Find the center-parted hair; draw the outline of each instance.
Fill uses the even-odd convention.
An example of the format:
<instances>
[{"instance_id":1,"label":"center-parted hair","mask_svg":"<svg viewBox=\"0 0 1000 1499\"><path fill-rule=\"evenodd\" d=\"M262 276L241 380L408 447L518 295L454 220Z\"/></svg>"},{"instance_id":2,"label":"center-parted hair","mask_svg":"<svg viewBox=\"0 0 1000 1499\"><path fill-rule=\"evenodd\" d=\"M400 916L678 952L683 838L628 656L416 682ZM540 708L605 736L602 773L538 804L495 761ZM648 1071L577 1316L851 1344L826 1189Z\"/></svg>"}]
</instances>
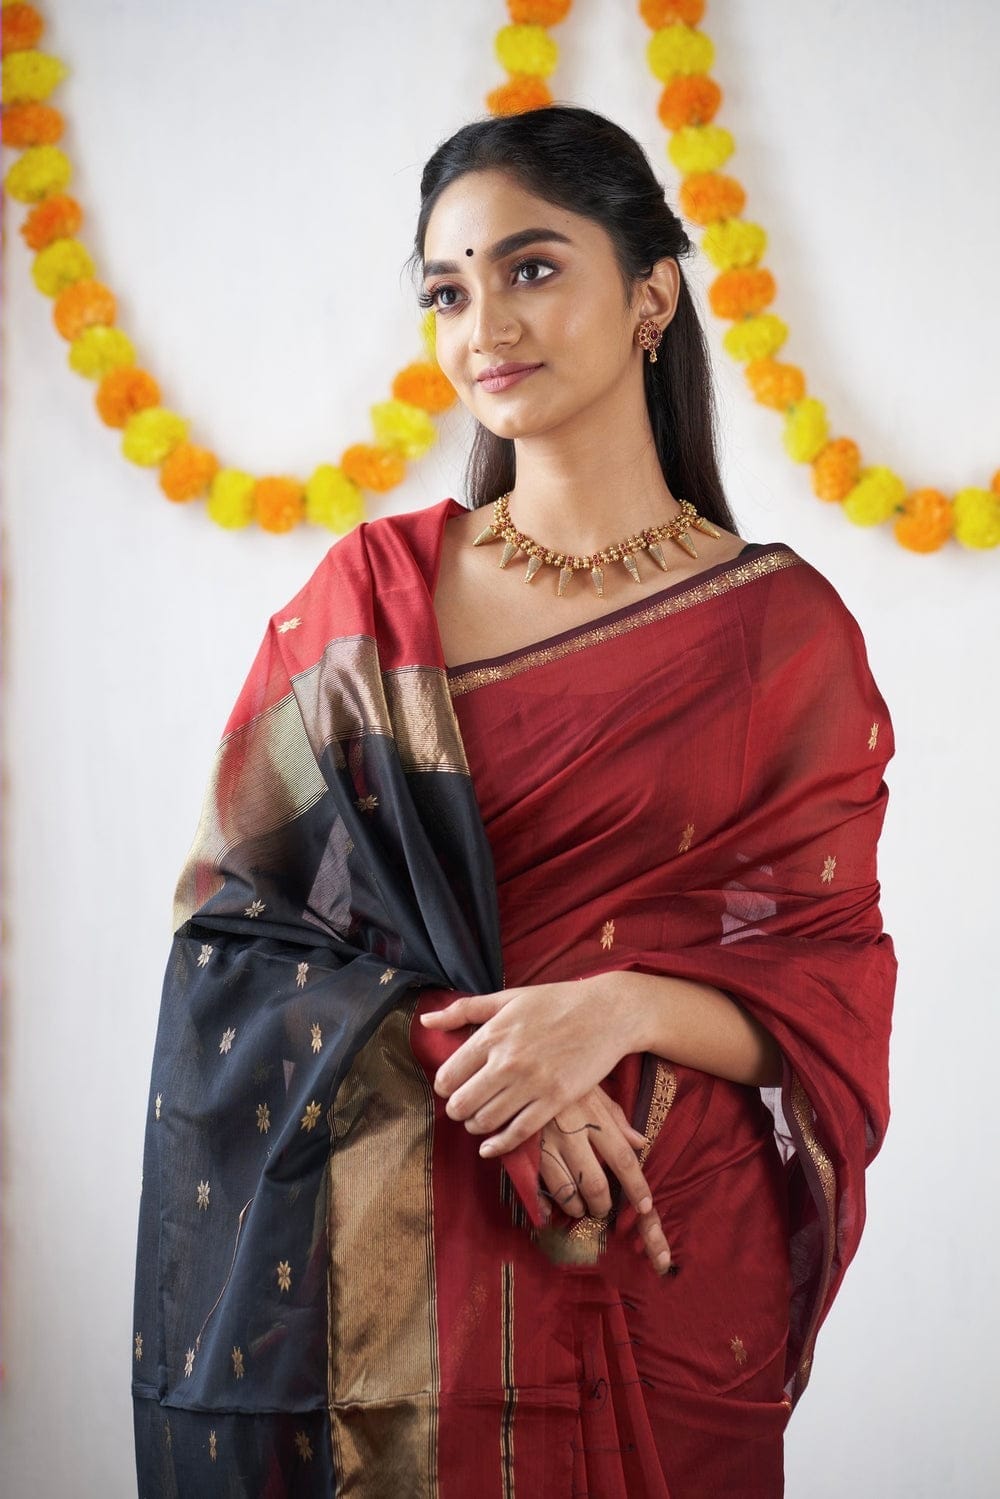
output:
<instances>
[{"instance_id":1,"label":"center-parted hair","mask_svg":"<svg viewBox=\"0 0 1000 1499\"><path fill-rule=\"evenodd\" d=\"M601 225L610 238L623 284L623 310L659 258L670 257L678 261L681 288L675 314L664 330L656 363L643 360L646 405L662 472L674 497L689 499L707 518L732 531L737 531L719 476L716 448L714 394L706 338L679 262L694 248L682 222L666 202L664 191L638 141L611 120L582 106L554 105L518 114L475 121L462 127L435 150L423 169L420 186L421 200L411 265L422 266L428 220L442 192L459 178L475 171L500 170L509 174L525 191ZM477 422L465 479L471 506L484 506L515 485L515 444Z\"/></svg>"}]
</instances>

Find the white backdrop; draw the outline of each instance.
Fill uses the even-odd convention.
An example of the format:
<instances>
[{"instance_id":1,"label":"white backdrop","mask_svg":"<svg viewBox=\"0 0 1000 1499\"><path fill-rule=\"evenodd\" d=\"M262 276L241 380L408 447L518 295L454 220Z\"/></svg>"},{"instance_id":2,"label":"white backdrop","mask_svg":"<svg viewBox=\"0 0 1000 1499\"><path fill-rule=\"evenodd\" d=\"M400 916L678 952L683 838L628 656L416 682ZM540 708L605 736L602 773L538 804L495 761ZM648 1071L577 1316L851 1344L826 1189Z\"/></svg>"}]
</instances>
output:
<instances>
[{"instance_id":1,"label":"white backdrop","mask_svg":"<svg viewBox=\"0 0 1000 1499\"><path fill-rule=\"evenodd\" d=\"M8 205L4 254L6 618L6 980L3 1089L2 1489L11 1499L134 1493L129 1395L133 1250L147 1084L174 881L193 833L211 754L269 615L295 592L333 538L306 528L285 537L219 532L198 505L172 507L95 417L92 384L71 373L17 229L26 210ZM65 111L86 240L166 404L195 419L192 434L237 467L303 475L369 434L367 410L418 347L414 299L400 271L411 244L421 163L501 79L491 42L507 11L498 1L273 6L268 0L175 0L168 10L139 0L52 0L45 44L74 69L54 101ZM861 622L898 739L881 861L885 919L900 956L890 1137L870 1176L869 1229L818 1346L813 1382L789 1427L788 1499L987 1499L1000 1483L993 1413L997 1353L995 1060L1000 1034L986 933L997 881L996 662L1000 553L913 556L820 503L780 446L780 418L752 404L708 317L718 381L726 485L745 536L786 540L831 578ZM991 0L798 3L788 0L730 0L707 11L749 213L767 228L791 358L803 364L834 425L914 484L981 485L1000 462L997 380L1000 102L995 73L1000 21ZM556 96L607 112L634 131L676 195L644 49L648 33L630 0L578 0L561 40ZM450 415L439 446L371 515L426 505L460 490L463 418ZM712 269L699 253L691 271L701 300Z\"/></svg>"}]
</instances>

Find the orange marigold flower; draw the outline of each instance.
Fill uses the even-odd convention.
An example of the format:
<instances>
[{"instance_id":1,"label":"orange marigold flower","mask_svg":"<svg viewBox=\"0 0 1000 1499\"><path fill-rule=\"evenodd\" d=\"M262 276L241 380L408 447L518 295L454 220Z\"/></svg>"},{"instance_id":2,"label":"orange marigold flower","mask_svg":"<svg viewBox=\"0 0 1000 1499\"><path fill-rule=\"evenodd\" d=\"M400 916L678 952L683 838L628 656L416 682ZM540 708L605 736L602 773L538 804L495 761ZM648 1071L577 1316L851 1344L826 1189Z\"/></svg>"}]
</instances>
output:
<instances>
[{"instance_id":1,"label":"orange marigold flower","mask_svg":"<svg viewBox=\"0 0 1000 1499\"><path fill-rule=\"evenodd\" d=\"M953 513L950 501L938 489L926 488L910 493L903 503L903 515L895 522L894 530L897 539L906 549L920 553L928 553L939 549L951 534L953 526Z\"/></svg>"},{"instance_id":2,"label":"orange marigold flower","mask_svg":"<svg viewBox=\"0 0 1000 1499\"><path fill-rule=\"evenodd\" d=\"M700 125L712 121L718 109L722 98L722 90L713 79L703 74L682 75L678 74L664 89L658 104L659 118L667 129L676 130L686 125Z\"/></svg>"},{"instance_id":3,"label":"orange marigold flower","mask_svg":"<svg viewBox=\"0 0 1000 1499\"><path fill-rule=\"evenodd\" d=\"M96 391L95 402L102 421L109 427L124 428L129 418L139 411L159 405L161 400L160 388L152 375L138 367L116 367L103 376Z\"/></svg>"},{"instance_id":4,"label":"orange marigold flower","mask_svg":"<svg viewBox=\"0 0 1000 1499\"><path fill-rule=\"evenodd\" d=\"M1000 495L1000 468L993 475L991 481L991 488Z\"/></svg>"},{"instance_id":5,"label":"orange marigold flower","mask_svg":"<svg viewBox=\"0 0 1000 1499\"><path fill-rule=\"evenodd\" d=\"M832 502L841 502L857 482L860 470L860 451L857 444L850 438L837 438L826 443L812 463L812 480L814 491L821 500Z\"/></svg>"},{"instance_id":6,"label":"orange marigold flower","mask_svg":"<svg viewBox=\"0 0 1000 1499\"><path fill-rule=\"evenodd\" d=\"M508 0L508 10L513 24L539 25L545 27L557 24L564 20L570 9L572 0Z\"/></svg>"},{"instance_id":7,"label":"orange marigold flower","mask_svg":"<svg viewBox=\"0 0 1000 1499\"><path fill-rule=\"evenodd\" d=\"M53 106L39 102L28 101L22 103L5 106L2 117L2 141L5 146L17 149L54 144L60 140L64 131L64 120L62 114Z\"/></svg>"},{"instance_id":8,"label":"orange marigold flower","mask_svg":"<svg viewBox=\"0 0 1000 1499\"><path fill-rule=\"evenodd\" d=\"M704 0L640 0L639 10L642 18L652 30L658 30L670 24L679 22L692 27L697 26L704 13Z\"/></svg>"},{"instance_id":9,"label":"orange marigold flower","mask_svg":"<svg viewBox=\"0 0 1000 1499\"><path fill-rule=\"evenodd\" d=\"M725 319L734 319L756 313L769 304L776 294L776 285L772 274L766 269L757 267L746 269L732 269L721 273L709 287L709 302L716 315Z\"/></svg>"},{"instance_id":10,"label":"orange marigold flower","mask_svg":"<svg viewBox=\"0 0 1000 1499\"><path fill-rule=\"evenodd\" d=\"M491 91L486 97L487 108L495 116L511 115L545 107L552 103L553 97L545 81L536 75L513 75L508 82Z\"/></svg>"},{"instance_id":11,"label":"orange marigold flower","mask_svg":"<svg viewBox=\"0 0 1000 1499\"><path fill-rule=\"evenodd\" d=\"M754 397L761 404L783 412L805 395L805 376L800 368L790 364L784 364L767 357L751 360L746 366L745 375Z\"/></svg>"},{"instance_id":12,"label":"orange marigold flower","mask_svg":"<svg viewBox=\"0 0 1000 1499\"><path fill-rule=\"evenodd\" d=\"M167 498L175 502L188 501L206 491L219 467L218 459L207 449L183 442L168 455L160 469L159 484Z\"/></svg>"},{"instance_id":13,"label":"orange marigold flower","mask_svg":"<svg viewBox=\"0 0 1000 1499\"><path fill-rule=\"evenodd\" d=\"M296 480L279 476L272 476L257 480L254 491L254 502L256 517L262 529L276 533L287 532L300 523L304 513L304 489Z\"/></svg>"},{"instance_id":14,"label":"orange marigold flower","mask_svg":"<svg viewBox=\"0 0 1000 1499\"><path fill-rule=\"evenodd\" d=\"M401 482L405 475L406 468L405 459L395 451L366 444L354 444L342 454L340 466L349 479L360 488L380 492L385 492Z\"/></svg>"},{"instance_id":15,"label":"orange marigold flower","mask_svg":"<svg viewBox=\"0 0 1000 1499\"><path fill-rule=\"evenodd\" d=\"M29 248L35 251L41 250L57 239L74 237L83 221L83 211L79 203L69 195L59 194L42 200L32 208L20 228L20 232Z\"/></svg>"},{"instance_id":16,"label":"orange marigold flower","mask_svg":"<svg viewBox=\"0 0 1000 1499\"><path fill-rule=\"evenodd\" d=\"M69 342L73 342L85 328L95 325L110 326L114 323L116 314L116 301L114 295L106 285L94 279L86 279L69 284L58 296L53 307L53 320L58 332Z\"/></svg>"},{"instance_id":17,"label":"orange marigold flower","mask_svg":"<svg viewBox=\"0 0 1000 1499\"><path fill-rule=\"evenodd\" d=\"M682 183L679 194L679 205L683 214L690 220L702 226L722 219L738 217L742 212L746 201L746 195L742 185L735 179L718 173L699 173L688 176Z\"/></svg>"},{"instance_id":18,"label":"orange marigold flower","mask_svg":"<svg viewBox=\"0 0 1000 1499\"><path fill-rule=\"evenodd\" d=\"M3 7L2 54L5 58L10 52L34 49L44 30L44 22L41 16L30 4L14 3Z\"/></svg>"},{"instance_id":19,"label":"orange marigold flower","mask_svg":"<svg viewBox=\"0 0 1000 1499\"><path fill-rule=\"evenodd\" d=\"M456 390L438 366L424 362L416 362L407 366L396 375L392 387L392 394L395 399L407 402L431 413L441 412L453 405L456 399Z\"/></svg>"}]
</instances>

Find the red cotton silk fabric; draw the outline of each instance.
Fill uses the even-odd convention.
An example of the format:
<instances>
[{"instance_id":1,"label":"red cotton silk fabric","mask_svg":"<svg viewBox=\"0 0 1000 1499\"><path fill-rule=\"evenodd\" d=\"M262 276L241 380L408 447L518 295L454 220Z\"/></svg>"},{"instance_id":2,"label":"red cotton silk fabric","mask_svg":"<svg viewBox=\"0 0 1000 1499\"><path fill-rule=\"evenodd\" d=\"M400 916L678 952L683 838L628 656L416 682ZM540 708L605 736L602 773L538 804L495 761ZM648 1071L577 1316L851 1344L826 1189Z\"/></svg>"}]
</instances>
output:
<instances>
[{"instance_id":1,"label":"red cotton silk fabric","mask_svg":"<svg viewBox=\"0 0 1000 1499\"><path fill-rule=\"evenodd\" d=\"M861 632L831 584L781 544L747 547L739 559L607 615L598 626L569 630L533 648L449 671L453 700L495 865L507 989L625 968L710 983L731 994L772 1031L786 1059L779 1124L790 1160L783 1164L760 1093L678 1066L678 1095L646 1167L681 1274L663 1284L624 1247L629 1216L624 1213L598 1268L515 1274L515 1326L531 1328L516 1386L557 1390L553 1349L572 1344L577 1381L588 1360L622 1359L614 1390L616 1442L586 1440L587 1396L566 1402L577 1466L569 1493L771 1496L780 1492L780 1432L809 1375L814 1338L857 1247L864 1221L864 1171L881 1144L888 1120L887 1055L896 959L880 919L876 853L887 797L883 774L894 747L889 713L870 673ZM466 1195L482 1205L483 1164L442 1112L435 1142L435 1187L449 1220ZM473 1226L461 1257L443 1253L440 1329L446 1347L448 1308L475 1297ZM527 1436L532 1420L516 1406L514 1472L529 1487L542 1455ZM636 1074L625 1064L617 1097L632 1114ZM458 1390L471 1374L459 1363L453 1381ZM552 1416L537 1432L551 1444ZM448 1001L425 991L422 1005Z\"/></svg>"}]
</instances>

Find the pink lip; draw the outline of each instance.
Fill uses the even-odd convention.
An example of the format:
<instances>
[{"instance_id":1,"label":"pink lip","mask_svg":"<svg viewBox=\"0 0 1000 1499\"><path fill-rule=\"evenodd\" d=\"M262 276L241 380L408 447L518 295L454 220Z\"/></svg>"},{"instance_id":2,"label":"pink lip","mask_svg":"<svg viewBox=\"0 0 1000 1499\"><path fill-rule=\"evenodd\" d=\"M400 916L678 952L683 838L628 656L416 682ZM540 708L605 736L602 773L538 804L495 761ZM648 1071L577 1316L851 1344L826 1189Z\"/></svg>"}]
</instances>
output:
<instances>
[{"instance_id":1,"label":"pink lip","mask_svg":"<svg viewBox=\"0 0 1000 1499\"><path fill-rule=\"evenodd\" d=\"M497 372L478 377L478 382L485 389L493 394L504 390L515 384L542 366L538 365L507 365L499 367Z\"/></svg>"}]
</instances>

